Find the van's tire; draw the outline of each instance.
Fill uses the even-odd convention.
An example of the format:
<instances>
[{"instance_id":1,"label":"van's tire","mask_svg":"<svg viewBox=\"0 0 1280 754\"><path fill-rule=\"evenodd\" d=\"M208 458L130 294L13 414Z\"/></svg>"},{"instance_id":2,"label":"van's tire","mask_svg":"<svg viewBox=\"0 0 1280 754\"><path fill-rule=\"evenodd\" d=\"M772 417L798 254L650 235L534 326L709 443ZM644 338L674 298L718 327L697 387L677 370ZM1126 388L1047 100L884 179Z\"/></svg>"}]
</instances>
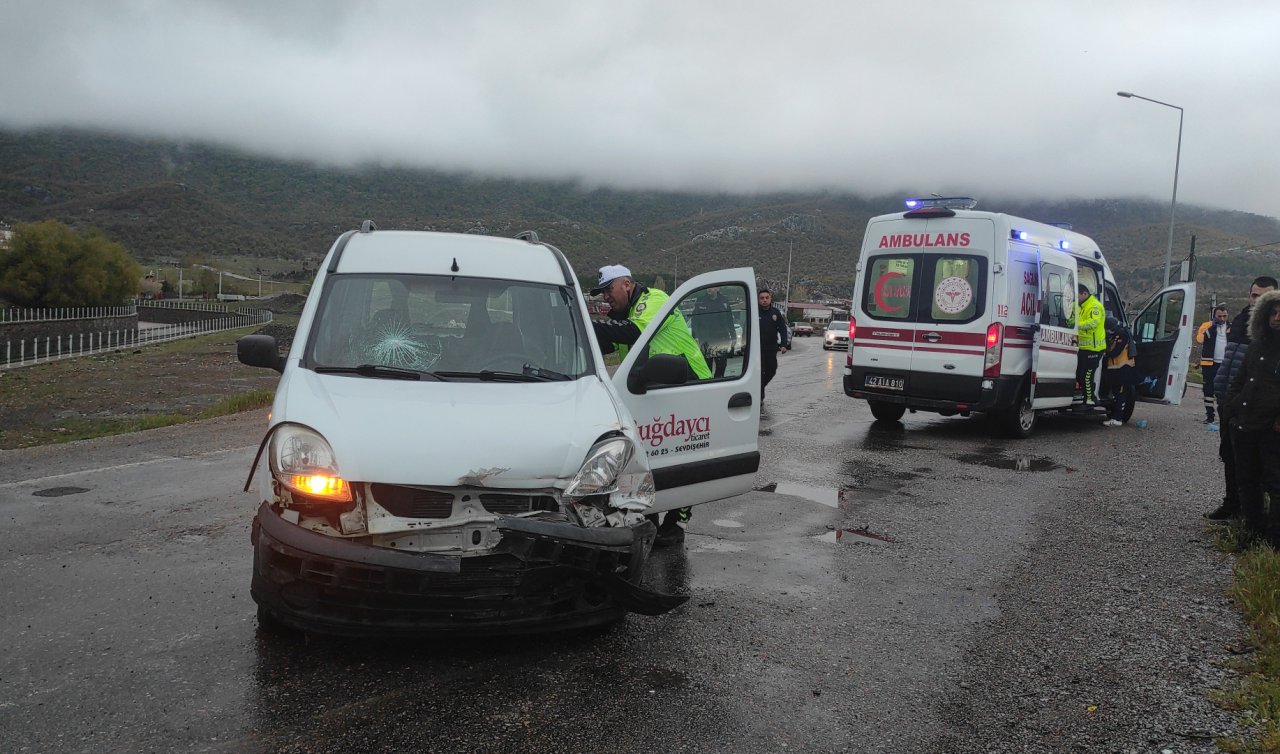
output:
<instances>
[{"instance_id":1,"label":"van's tire","mask_svg":"<svg viewBox=\"0 0 1280 754\"><path fill-rule=\"evenodd\" d=\"M1037 413L1031 406L1031 397L1029 387L1024 387L1020 393L1017 404L997 415L998 422L1004 435L1014 439L1025 439L1030 437L1034 432L1037 421Z\"/></svg>"},{"instance_id":2,"label":"van's tire","mask_svg":"<svg viewBox=\"0 0 1280 754\"><path fill-rule=\"evenodd\" d=\"M905 413L906 409L905 405L868 400L868 405L873 415L877 421L890 422L895 422L900 420Z\"/></svg>"}]
</instances>

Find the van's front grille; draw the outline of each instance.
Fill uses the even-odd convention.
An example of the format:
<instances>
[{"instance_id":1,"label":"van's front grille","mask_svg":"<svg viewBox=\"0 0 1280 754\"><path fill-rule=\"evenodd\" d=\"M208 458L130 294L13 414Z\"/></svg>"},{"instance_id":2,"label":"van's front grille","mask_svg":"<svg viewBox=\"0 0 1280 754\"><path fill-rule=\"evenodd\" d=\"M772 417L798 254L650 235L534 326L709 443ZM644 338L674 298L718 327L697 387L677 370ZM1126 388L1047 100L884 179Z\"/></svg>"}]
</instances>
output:
<instances>
[{"instance_id":1,"label":"van's front grille","mask_svg":"<svg viewBox=\"0 0 1280 754\"><path fill-rule=\"evenodd\" d=\"M452 515L454 498L453 494L448 492L395 485L375 483L369 486L375 501L393 515L406 518L447 518Z\"/></svg>"},{"instance_id":2,"label":"van's front grille","mask_svg":"<svg viewBox=\"0 0 1280 754\"><path fill-rule=\"evenodd\" d=\"M451 517L456 495L451 492L388 484L375 483L370 485L372 496L379 505L396 517L439 519ZM487 512L497 515L514 515L537 511L558 511L558 506L554 497L546 494L534 494L486 492L475 494L473 490L465 490L462 494L463 503L478 497L480 503Z\"/></svg>"},{"instance_id":3,"label":"van's front grille","mask_svg":"<svg viewBox=\"0 0 1280 754\"><path fill-rule=\"evenodd\" d=\"M495 514L512 515L536 510L543 511L553 511L557 510L554 498L544 495L531 495L500 493L484 493L479 496L485 510Z\"/></svg>"}]
</instances>

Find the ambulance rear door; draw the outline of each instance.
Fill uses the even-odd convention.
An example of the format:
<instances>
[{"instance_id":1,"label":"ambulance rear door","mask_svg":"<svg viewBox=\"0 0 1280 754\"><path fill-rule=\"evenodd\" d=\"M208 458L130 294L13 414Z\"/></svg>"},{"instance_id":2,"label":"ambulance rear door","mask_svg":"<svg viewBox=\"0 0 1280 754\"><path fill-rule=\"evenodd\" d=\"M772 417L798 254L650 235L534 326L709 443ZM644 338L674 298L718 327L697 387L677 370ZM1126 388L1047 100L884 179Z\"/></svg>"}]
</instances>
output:
<instances>
[{"instance_id":1,"label":"ambulance rear door","mask_svg":"<svg viewBox=\"0 0 1280 754\"><path fill-rule=\"evenodd\" d=\"M902 218L870 223L868 227L855 309L855 337L849 357L851 379L857 391L906 398L972 403L980 401L987 326L992 316L991 286L994 225L989 217L956 217L954 211L932 217L919 210L905 213Z\"/></svg>"},{"instance_id":2,"label":"ambulance rear door","mask_svg":"<svg viewBox=\"0 0 1280 754\"><path fill-rule=\"evenodd\" d=\"M1136 347L1137 377L1136 395L1139 400L1175 405L1180 404L1186 387L1186 379L1193 335L1196 285L1193 281L1173 285L1163 289L1145 305L1133 323L1132 331Z\"/></svg>"}]
</instances>

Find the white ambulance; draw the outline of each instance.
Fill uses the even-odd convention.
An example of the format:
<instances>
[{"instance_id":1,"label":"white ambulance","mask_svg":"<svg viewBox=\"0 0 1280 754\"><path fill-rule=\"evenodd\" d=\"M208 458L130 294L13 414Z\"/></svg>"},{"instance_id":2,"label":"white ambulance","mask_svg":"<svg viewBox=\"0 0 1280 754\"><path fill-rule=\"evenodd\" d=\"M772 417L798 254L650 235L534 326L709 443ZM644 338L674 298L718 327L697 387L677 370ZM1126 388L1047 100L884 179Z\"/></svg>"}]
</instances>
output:
<instances>
[{"instance_id":1,"label":"white ambulance","mask_svg":"<svg viewBox=\"0 0 1280 754\"><path fill-rule=\"evenodd\" d=\"M1078 342L1075 320L1078 282L1100 299L1108 315L1129 323L1115 279L1098 245L1090 238L1065 228L1004 214L973 210L976 201L965 196L907 201L907 211L870 219L856 272L843 391L852 397L866 400L877 421L898 421L906 411L931 411L945 416L987 412L1005 433L1016 438L1032 435L1039 411L1071 409L1081 402L1075 382ZM1193 329L1195 282L1184 282L1163 289L1144 307L1132 325L1138 364L1137 399L1174 404L1183 397ZM1105 407L1086 414L1105 419ZM1124 418L1128 420L1134 402L1130 399Z\"/></svg>"}]
</instances>

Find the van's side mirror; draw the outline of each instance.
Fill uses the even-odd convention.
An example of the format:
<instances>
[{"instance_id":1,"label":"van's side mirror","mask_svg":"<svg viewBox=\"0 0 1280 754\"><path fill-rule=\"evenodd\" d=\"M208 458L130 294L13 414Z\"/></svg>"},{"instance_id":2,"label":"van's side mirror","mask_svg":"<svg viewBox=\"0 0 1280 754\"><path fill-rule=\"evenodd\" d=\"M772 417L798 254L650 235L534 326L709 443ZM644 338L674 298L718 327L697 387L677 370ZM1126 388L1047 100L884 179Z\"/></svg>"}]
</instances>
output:
<instances>
[{"instance_id":1,"label":"van's side mirror","mask_svg":"<svg viewBox=\"0 0 1280 754\"><path fill-rule=\"evenodd\" d=\"M285 362L285 358L280 353L274 337L260 334L252 334L241 337L236 341L238 358L241 363L251 366L269 368L282 374Z\"/></svg>"},{"instance_id":2,"label":"van's side mirror","mask_svg":"<svg viewBox=\"0 0 1280 754\"><path fill-rule=\"evenodd\" d=\"M684 356L671 354L654 354L642 365L628 376L627 387L632 394L645 394L651 385L673 385L684 384L688 381L690 372L688 362Z\"/></svg>"}]
</instances>

